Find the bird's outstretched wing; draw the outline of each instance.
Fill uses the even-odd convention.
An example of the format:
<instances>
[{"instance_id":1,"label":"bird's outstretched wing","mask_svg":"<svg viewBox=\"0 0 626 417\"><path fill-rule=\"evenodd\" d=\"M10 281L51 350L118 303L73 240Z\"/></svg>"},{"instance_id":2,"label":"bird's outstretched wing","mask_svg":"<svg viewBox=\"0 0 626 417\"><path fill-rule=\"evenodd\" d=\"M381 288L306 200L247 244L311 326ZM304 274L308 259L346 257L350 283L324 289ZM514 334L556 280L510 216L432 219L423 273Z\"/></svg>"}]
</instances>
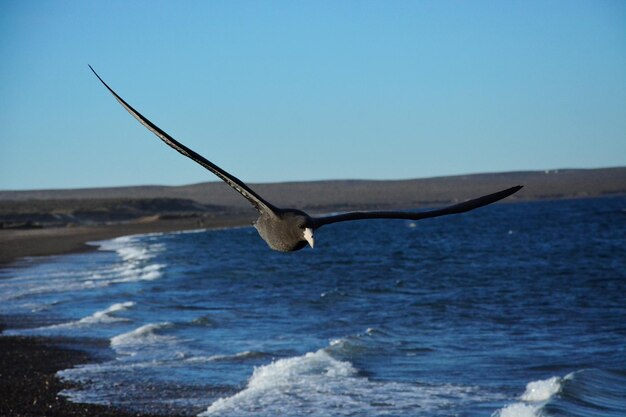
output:
<instances>
[{"instance_id":1,"label":"bird's outstretched wing","mask_svg":"<svg viewBox=\"0 0 626 417\"><path fill-rule=\"evenodd\" d=\"M146 118L137 111L125 101L112 89L107 85L91 66L88 66L100 81L112 94L123 107L143 125L156 135L168 145L180 153L201 165L213 173L238 192L249 201L259 212L266 211L275 212L277 209L258 195L240 180L222 169L205 158L177 141Z\"/></svg>"},{"instance_id":2,"label":"bird's outstretched wing","mask_svg":"<svg viewBox=\"0 0 626 417\"><path fill-rule=\"evenodd\" d=\"M322 217L315 217L313 220L316 228L329 224L338 222L347 221L369 219L401 219L416 220L466 212L495 202L507 197L520 190L523 186L516 186L508 189L474 199L465 202L434 210L419 212L395 211L373 211L351 212L341 214Z\"/></svg>"}]
</instances>

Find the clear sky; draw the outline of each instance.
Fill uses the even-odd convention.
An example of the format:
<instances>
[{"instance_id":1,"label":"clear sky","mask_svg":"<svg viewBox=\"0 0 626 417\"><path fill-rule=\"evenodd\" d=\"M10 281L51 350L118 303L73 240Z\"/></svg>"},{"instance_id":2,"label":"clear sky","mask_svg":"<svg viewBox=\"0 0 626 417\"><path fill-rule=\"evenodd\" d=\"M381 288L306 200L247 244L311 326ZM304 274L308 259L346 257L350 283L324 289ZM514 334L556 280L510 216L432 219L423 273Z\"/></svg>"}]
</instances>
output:
<instances>
[{"instance_id":1,"label":"clear sky","mask_svg":"<svg viewBox=\"0 0 626 417\"><path fill-rule=\"evenodd\" d=\"M87 68L90 63L121 96L168 133L247 183L328 179L400 179L471 173L566 168L588 168L626 165L626 2L597 0L451 1L72 1L0 1L0 189L64 188L153 184L176 185L217 180L212 174L168 148L124 111Z\"/></svg>"}]
</instances>

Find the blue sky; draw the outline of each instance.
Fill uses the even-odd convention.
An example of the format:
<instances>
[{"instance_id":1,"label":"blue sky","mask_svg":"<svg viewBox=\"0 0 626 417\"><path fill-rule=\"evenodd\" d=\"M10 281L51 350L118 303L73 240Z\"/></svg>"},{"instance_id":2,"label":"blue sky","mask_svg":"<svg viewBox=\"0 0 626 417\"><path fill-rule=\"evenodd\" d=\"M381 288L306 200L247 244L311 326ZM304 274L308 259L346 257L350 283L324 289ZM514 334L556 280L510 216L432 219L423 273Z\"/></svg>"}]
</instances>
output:
<instances>
[{"instance_id":1,"label":"blue sky","mask_svg":"<svg viewBox=\"0 0 626 417\"><path fill-rule=\"evenodd\" d=\"M333 179L398 179L485 172L566 168L588 168L626 165L626 1L310 1L0 1L0 189L40 189L152 184L178 185L217 180L212 174L168 148L127 114L89 71L89 63L121 96L168 133L246 182L267 182Z\"/></svg>"}]
</instances>

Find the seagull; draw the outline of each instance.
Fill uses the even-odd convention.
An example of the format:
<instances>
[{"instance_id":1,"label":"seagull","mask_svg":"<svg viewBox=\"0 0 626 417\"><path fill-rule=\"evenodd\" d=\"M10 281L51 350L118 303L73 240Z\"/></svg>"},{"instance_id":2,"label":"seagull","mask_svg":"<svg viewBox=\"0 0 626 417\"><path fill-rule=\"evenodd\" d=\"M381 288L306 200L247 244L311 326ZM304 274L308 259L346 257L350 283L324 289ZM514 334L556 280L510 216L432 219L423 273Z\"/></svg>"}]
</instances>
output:
<instances>
[{"instance_id":1,"label":"seagull","mask_svg":"<svg viewBox=\"0 0 626 417\"><path fill-rule=\"evenodd\" d=\"M251 203L259 213L259 217L253 224L261 237L271 249L282 252L290 252L300 250L308 245L314 248L314 232L323 226L339 222L370 219L397 219L418 220L435 217L463 213L490 204L507 197L520 190L522 186L518 185L501 191L457 204L433 210L420 212L402 211L359 211L323 216L311 216L301 210L290 208L279 208L261 197L242 181L176 140L137 111L118 95L96 72L89 64L91 70L99 80L125 109L144 126L168 145L183 155L191 159L210 171L239 193Z\"/></svg>"}]
</instances>

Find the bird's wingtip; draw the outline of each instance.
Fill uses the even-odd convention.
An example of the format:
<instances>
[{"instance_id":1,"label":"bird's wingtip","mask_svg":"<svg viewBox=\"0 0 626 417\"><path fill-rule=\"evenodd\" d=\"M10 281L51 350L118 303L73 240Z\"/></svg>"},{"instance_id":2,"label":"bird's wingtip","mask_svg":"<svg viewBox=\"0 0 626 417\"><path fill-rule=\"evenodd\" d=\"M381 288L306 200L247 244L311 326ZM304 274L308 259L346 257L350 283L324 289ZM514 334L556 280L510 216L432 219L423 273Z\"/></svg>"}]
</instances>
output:
<instances>
[{"instance_id":1,"label":"bird's wingtip","mask_svg":"<svg viewBox=\"0 0 626 417\"><path fill-rule=\"evenodd\" d=\"M510 195L514 194L521 190L524 186L522 185L518 185L513 187L512 187L509 189L508 190Z\"/></svg>"}]
</instances>

